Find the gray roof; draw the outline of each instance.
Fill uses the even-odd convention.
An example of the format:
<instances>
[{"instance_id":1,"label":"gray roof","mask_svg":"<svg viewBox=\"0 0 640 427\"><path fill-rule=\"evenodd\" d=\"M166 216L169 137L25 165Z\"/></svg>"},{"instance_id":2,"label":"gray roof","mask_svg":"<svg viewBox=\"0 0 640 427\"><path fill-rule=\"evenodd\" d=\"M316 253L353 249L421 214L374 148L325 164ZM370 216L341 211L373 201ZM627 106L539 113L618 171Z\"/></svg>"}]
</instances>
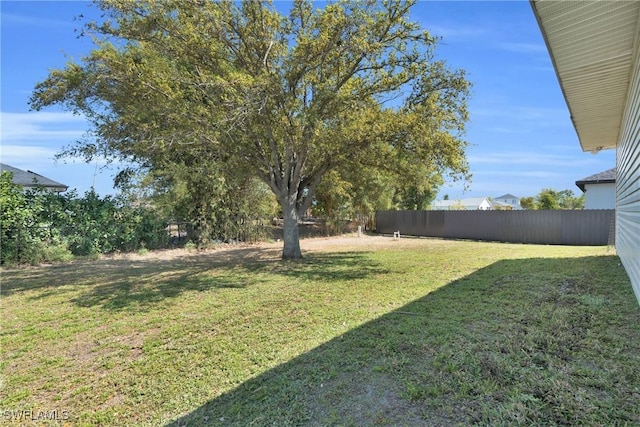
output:
<instances>
[{"instance_id":1,"label":"gray roof","mask_svg":"<svg viewBox=\"0 0 640 427\"><path fill-rule=\"evenodd\" d=\"M494 198L495 200L508 199L517 199L519 198L509 193L506 194L499 197Z\"/></svg>"},{"instance_id":2,"label":"gray roof","mask_svg":"<svg viewBox=\"0 0 640 427\"><path fill-rule=\"evenodd\" d=\"M616 167L610 169L587 177L580 180L576 181L576 184L584 193L586 184L615 183L616 181Z\"/></svg>"},{"instance_id":3,"label":"gray roof","mask_svg":"<svg viewBox=\"0 0 640 427\"><path fill-rule=\"evenodd\" d=\"M24 187L33 187L40 186L52 189L59 192L67 190L68 186L55 181L28 170L26 171L4 164L0 163L0 173L5 171L13 173L13 183Z\"/></svg>"}]
</instances>

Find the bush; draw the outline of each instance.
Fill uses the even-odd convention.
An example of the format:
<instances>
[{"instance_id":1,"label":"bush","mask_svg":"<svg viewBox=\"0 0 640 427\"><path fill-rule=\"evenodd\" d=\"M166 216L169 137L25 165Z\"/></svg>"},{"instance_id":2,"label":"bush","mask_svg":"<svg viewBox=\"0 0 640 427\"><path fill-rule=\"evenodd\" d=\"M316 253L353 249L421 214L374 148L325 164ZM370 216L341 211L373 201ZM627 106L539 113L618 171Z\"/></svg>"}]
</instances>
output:
<instances>
[{"instance_id":1,"label":"bush","mask_svg":"<svg viewBox=\"0 0 640 427\"><path fill-rule=\"evenodd\" d=\"M0 239L0 264L10 264L50 262L70 260L73 255L90 256L118 251L135 251L141 249L156 249L168 246L169 236L165 230L166 221L158 217L154 209L139 207L130 207L124 198L109 196L102 198L92 191L88 192L81 199L74 191L63 195L48 192L42 189L23 192L21 188L12 182L12 174L4 172L0 178L0 208L2 213L0 225L1 234Z\"/></svg>"},{"instance_id":2,"label":"bush","mask_svg":"<svg viewBox=\"0 0 640 427\"><path fill-rule=\"evenodd\" d=\"M42 250L42 262L64 262L69 261L73 259L73 255L69 249L68 249L67 245L63 243L52 245L46 245Z\"/></svg>"},{"instance_id":3,"label":"bush","mask_svg":"<svg viewBox=\"0 0 640 427\"><path fill-rule=\"evenodd\" d=\"M12 183L12 173L4 171L0 176L0 229L1 231L0 242L1 249L0 254L0 263L19 263L22 253L28 256L38 250L35 246L37 240L32 235L30 227L34 224L36 218L31 207L27 203L27 201L19 186Z\"/></svg>"},{"instance_id":4,"label":"bush","mask_svg":"<svg viewBox=\"0 0 640 427\"><path fill-rule=\"evenodd\" d=\"M0 207L2 214L0 226L0 264L14 264L65 261L74 256L95 256L119 251L126 252L145 251L168 247L171 241L167 226L167 222L161 212L168 212L143 205L134 206L123 196L109 196L101 197L92 190L79 197L74 190L62 195L39 189L23 192L21 188L13 183L11 174L5 171L0 180ZM197 246L224 241L254 241L266 238L266 230L259 218L273 216L272 206L264 196L266 190L249 180L232 192L213 203L211 193L203 194L203 200L208 200L212 207L200 220L194 220L192 227L187 229L191 238L196 237ZM236 194L246 194L250 190L256 193L246 198L237 198Z\"/></svg>"}]
</instances>

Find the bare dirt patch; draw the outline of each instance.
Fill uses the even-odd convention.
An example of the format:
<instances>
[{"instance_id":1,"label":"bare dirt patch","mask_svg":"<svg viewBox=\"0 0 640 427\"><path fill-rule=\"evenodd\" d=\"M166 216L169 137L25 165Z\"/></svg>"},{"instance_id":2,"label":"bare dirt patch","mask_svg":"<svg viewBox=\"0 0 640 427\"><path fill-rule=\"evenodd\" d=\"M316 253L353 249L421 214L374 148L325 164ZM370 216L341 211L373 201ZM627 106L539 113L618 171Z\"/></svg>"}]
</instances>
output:
<instances>
[{"instance_id":1,"label":"bare dirt patch","mask_svg":"<svg viewBox=\"0 0 640 427\"><path fill-rule=\"evenodd\" d=\"M251 244L222 244L213 248L197 250L181 249L172 249L149 252L145 254L131 253L115 254L101 257L105 260L127 260L131 261L156 260L163 260L167 261L206 258L214 258L221 262L249 260L275 260L280 258L283 244L280 240L275 242L263 242ZM300 239L303 255L307 253L331 251L367 251L388 248L403 248L449 244L445 241L436 239L405 237L397 239L390 236L376 235L359 235L355 233L337 236Z\"/></svg>"}]
</instances>

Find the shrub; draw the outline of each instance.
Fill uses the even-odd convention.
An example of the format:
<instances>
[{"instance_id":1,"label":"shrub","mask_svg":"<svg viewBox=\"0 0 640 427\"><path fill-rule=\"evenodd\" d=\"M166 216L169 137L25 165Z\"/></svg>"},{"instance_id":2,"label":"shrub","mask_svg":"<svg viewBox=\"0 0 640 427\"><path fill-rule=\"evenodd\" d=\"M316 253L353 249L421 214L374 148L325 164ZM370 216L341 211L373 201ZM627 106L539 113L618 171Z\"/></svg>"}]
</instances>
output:
<instances>
[{"instance_id":1,"label":"shrub","mask_svg":"<svg viewBox=\"0 0 640 427\"><path fill-rule=\"evenodd\" d=\"M73 255L68 248L66 244L62 243L51 245L45 245L42 251L42 262L64 262L69 261L73 259Z\"/></svg>"}]
</instances>

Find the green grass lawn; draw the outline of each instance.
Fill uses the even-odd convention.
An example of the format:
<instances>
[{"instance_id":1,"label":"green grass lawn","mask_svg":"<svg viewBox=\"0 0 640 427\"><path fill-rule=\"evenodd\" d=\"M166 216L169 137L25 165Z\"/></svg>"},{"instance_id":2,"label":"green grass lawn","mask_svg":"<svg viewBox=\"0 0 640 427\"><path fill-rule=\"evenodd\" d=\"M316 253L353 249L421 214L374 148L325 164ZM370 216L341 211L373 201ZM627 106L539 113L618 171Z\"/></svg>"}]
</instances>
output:
<instances>
[{"instance_id":1,"label":"green grass lawn","mask_svg":"<svg viewBox=\"0 0 640 427\"><path fill-rule=\"evenodd\" d=\"M302 262L280 262L276 246L209 252L170 258L111 259L2 271L0 417L11 424L25 424L24 418L59 418L34 422L38 425L239 425L311 425L315 426L424 425L640 425L640 308L618 258L604 248L521 245L416 239L364 238L345 246L337 245L310 251Z\"/></svg>"}]
</instances>

